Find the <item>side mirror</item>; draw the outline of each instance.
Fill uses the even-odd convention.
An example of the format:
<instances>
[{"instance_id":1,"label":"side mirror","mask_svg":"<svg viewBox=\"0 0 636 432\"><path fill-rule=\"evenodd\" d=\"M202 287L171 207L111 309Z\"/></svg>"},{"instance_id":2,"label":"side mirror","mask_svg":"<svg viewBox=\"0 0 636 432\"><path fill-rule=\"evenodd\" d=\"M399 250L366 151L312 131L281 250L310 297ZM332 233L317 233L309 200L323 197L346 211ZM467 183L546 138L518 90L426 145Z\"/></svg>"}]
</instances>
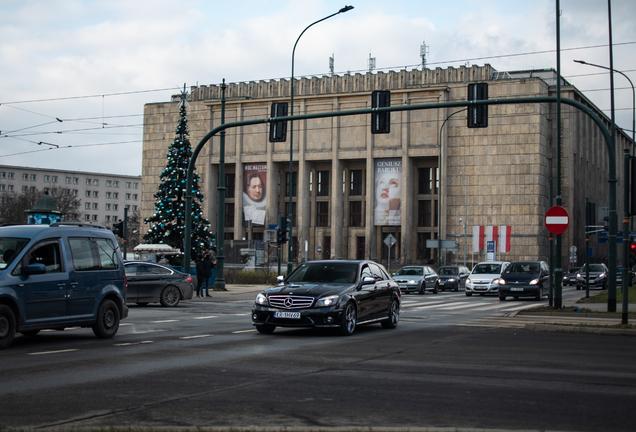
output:
<instances>
[{"instance_id":1,"label":"side mirror","mask_svg":"<svg viewBox=\"0 0 636 432\"><path fill-rule=\"evenodd\" d=\"M280 275L278 276L277 277L277 283L280 287L280 285L284 285L284 283L285 277L281 275Z\"/></svg>"},{"instance_id":2,"label":"side mirror","mask_svg":"<svg viewBox=\"0 0 636 432\"><path fill-rule=\"evenodd\" d=\"M39 263L35 263L27 266L25 272L26 276L27 275L46 274L46 268L44 264Z\"/></svg>"},{"instance_id":3,"label":"side mirror","mask_svg":"<svg viewBox=\"0 0 636 432\"><path fill-rule=\"evenodd\" d=\"M362 285L374 284L375 283L375 279L374 278L369 276L365 276L362 280Z\"/></svg>"}]
</instances>

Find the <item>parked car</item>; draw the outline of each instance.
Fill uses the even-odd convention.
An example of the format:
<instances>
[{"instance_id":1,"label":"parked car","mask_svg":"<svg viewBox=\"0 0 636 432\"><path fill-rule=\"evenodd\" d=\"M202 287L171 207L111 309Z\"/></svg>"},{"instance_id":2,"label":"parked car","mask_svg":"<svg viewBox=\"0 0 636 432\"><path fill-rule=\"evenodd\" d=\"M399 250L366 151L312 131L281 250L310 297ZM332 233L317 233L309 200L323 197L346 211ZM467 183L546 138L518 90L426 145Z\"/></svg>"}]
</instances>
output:
<instances>
[{"instance_id":1,"label":"parked car","mask_svg":"<svg viewBox=\"0 0 636 432\"><path fill-rule=\"evenodd\" d=\"M450 290L457 291L461 288L465 288L465 283L470 273L469 269L464 266L442 266L437 269L437 273L439 276L439 289L443 291Z\"/></svg>"},{"instance_id":2,"label":"parked car","mask_svg":"<svg viewBox=\"0 0 636 432\"><path fill-rule=\"evenodd\" d=\"M181 300L187 300L192 299L194 290L191 276L168 267L155 263L139 261L126 261L124 265L128 282L128 290L127 297L128 303L136 303L141 306L147 305L149 303L160 302L163 306L170 307L174 307L178 305Z\"/></svg>"},{"instance_id":3,"label":"parked car","mask_svg":"<svg viewBox=\"0 0 636 432\"><path fill-rule=\"evenodd\" d=\"M604 290L607 289L608 281L608 273L609 271L606 265L602 263L596 264L589 264L589 287L599 287ZM583 265L577 274L576 289L578 290L585 289L587 276L586 265Z\"/></svg>"},{"instance_id":4,"label":"parked car","mask_svg":"<svg viewBox=\"0 0 636 432\"><path fill-rule=\"evenodd\" d=\"M617 287L621 287L622 285L622 267L617 267L616 280ZM634 284L634 280L635 274L633 270L629 269L628 272L629 272L628 281L628 286L633 286Z\"/></svg>"},{"instance_id":5,"label":"parked car","mask_svg":"<svg viewBox=\"0 0 636 432\"><path fill-rule=\"evenodd\" d=\"M278 327L311 327L338 328L342 335L351 335L359 324L381 323L382 327L392 329L398 325L401 302L401 294L398 284L391 278L382 265L369 261L326 260L306 262L298 267L286 279L279 275L279 285L263 291L257 295L252 311L252 323L260 333L271 333Z\"/></svg>"},{"instance_id":6,"label":"parked car","mask_svg":"<svg viewBox=\"0 0 636 432\"><path fill-rule=\"evenodd\" d=\"M491 294L498 295L499 281L500 276L510 263L503 261L490 261L477 263L466 280L465 287L465 292L466 296L472 296L473 293L483 296L487 294Z\"/></svg>"},{"instance_id":7,"label":"parked car","mask_svg":"<svg viewBox=\"0 0 636 432\"><path fill-rule=\"evenodd\" d=\"M537 300L541 300L547 292L549 281L549 267L547 263L543 261L515 261L510 264L502 274L499 281L499 300L504 301L508 295L515 298L524 297L533 297Z\"/></svg>"},{"instance_id":8,"label":"parked car","mask_svg":"<svg viewBox=\"0 0 636 432\"><path fill-rule=\"evenodd\" d=\"M430 291L436 294L439 292L439 277L433 268L426 266L420 266L414 265L400 268L397 272L393 274L393 278L399 285L401 292L406 294L416 292L423 295L426 291Z\"/></svg>"},{"instance_id":9,"label":"parked car","mask_svg":"<svg viewBox=\"0 0 636 432\"><path fill-rule=\"evenodd\" d=\"M563 279L563 286L576 285L577 275L577 274L580 269L580 267L570 267L568 271L564 274Z\"/></svg>"},{"instance_id":10,"label":"parked car","mask_svg":"<svg viewBox=\"0 0 636 432\"><path fill-rule=\"evenodd\" d=\"M120 319L126 318L129 312L126 303L126 280L122 258L113 233L102 226L73 223L56 223L49 225L16 225L0 227L0 348L7 348L12 344L16 331L27 336L34 336L43 329L61 330L73 326L90 327L98 338L112 338L118 331Z\"/></svg>"}]
</instances>

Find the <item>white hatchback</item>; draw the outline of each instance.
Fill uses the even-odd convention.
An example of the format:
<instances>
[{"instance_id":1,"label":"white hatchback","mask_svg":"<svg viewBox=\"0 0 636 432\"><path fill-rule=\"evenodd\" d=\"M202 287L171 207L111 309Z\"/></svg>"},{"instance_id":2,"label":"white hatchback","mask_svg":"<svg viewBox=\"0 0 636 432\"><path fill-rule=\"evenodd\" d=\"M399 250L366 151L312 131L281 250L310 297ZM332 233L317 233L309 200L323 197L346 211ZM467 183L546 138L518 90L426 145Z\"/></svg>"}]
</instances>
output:
<instances>
[{"instance_id":1,"label":"white hatchback","mask_svg":"<svg viewBox=\"0 0 636 432\"><path fill-rule=\"evenodd\" d=\"M481 295L492 294L497 295L499 286L499 278L506 268L511 263L502 261L489 261L476 264L467 279L465 285L465 292L466 296L472 296L473 293Z\"/></svg>"}]
</instances>

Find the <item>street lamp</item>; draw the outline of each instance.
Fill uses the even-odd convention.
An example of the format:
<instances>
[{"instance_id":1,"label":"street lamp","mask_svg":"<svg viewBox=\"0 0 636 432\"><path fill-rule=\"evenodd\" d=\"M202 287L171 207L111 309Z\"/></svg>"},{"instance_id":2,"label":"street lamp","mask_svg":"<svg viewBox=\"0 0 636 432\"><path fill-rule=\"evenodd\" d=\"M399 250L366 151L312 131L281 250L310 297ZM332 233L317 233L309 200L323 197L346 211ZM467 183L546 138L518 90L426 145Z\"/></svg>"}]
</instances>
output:
<instances>
[{"instance_id":1,"label":"street lamp","mask_svg":"<svg viewBox=\"0 0 636 432\"><path fill-rule=\"evenodd\" d=\"M292 227L293 229L292 207L293 203L292 196L293 164L293 120L290 120L290 151L288 189L289 197L289 207L288 211L289 223L288 257L288 263L287 274L289 275L292 270ZM295 43L292 51L290 89L290 116L294 116L294 62L295 50L299 40L305 32L311 27L316 24L326 20L334 16L348 11L354 8L353 6L345 6L339 10L339 11L314 22L306 27L299 35Z\"/></svg>"},{"instance_id":2,"label":"street lamp","mask_svg":"<svg viewBox=\"0 0 636 432\"><path fill-rule=\"evenodd\" d=\"M629 82L632 88L633 96L633 110L632 133L632 145L633 143L632 151L632 155L636 157L636 152L634 140L635 136L636 124L636 91L634 85L629 77L624 73L618 70L613 69L614 72L618 73L625 77ZM600 65L589 63L585 61L581 60L574 60L574 62L582 64L609 70L613 70L608 67Z\"/></svg>"},{"instance_id":3,"label":"street lamp","mask_svg":"<svg viewBox=\"0 0 636 432\"><path fill-rule=\"evenodd\" d=\"M460 174L465 176L465 210L464 231L464 266L466 266L466 262L467 242L467 209L468 187L468 176L466 173L460 172Z\"/></svg>"}]
</instances>

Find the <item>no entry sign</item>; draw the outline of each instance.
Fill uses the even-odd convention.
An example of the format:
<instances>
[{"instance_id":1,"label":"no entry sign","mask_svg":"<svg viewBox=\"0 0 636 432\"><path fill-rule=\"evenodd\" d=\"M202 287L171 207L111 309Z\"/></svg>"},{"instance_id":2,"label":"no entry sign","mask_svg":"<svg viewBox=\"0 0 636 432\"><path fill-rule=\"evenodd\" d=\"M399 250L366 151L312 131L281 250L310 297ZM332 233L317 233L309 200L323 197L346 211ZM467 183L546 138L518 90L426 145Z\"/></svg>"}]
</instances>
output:
<instances>
[{"instance_id":1,"label":"no entry sign","mask_svg":"<svg viewBox=\"0 0 636 432\"><path fill-rule=\"evenodd\" d=\"M567 228L569 224L569 216L566 209L560 206L552 206L547 212L545 218L545 223L546 227L550 233L555 234L562 234Z\"/></svg>"}]
</instances>

